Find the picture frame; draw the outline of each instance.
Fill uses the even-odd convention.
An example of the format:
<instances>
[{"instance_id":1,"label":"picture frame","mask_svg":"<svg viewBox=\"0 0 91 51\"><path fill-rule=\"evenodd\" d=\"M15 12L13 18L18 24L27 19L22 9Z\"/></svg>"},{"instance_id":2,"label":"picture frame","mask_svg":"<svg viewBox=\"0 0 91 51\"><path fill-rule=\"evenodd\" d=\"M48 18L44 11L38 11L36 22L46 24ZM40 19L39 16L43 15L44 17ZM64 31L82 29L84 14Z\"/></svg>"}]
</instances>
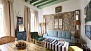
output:
<instances>
[{"instance_id":1,"label":"picture frame","mask_svg":"<svg viewBox=\"0 0 91 51\"><path fill-rule=\"evenodd\" d=\"M62 6L59 6L55 8L55 13L62 12Z\"/></svg>"},{"instance_id":2,"label":"picture frame","mask_svg":"<svg viewBox=\"0 0 91 51\"><path fill-rule=\"evenodd\" d=\"M23 17L17 17L17 23L18 25L23 24Z\"/></svg>"},{"instance_id":3,"label":"picture frame","mask_svg":"<svg viewBox=\"0 0 91 51\"><path fill-rule=\"evenodd\" d=\"M17 25L16 29L19 30L19 25L23 25L23 17L21 17L17 16L17 23L16 27Z\"/></svg>"},{"instance_id":4,"label":"picture frame","mask_svg":"<svg viewBox=\"0 0 91 51\"><path fill-rule=\"evenodd\" d=\"M91 40L91 25L85 25L85 33L87 37Z\"/></svg>"},{"instance_id":5,"label":"picture frame","mask_svg":"<svg viewBox=\"0 0 91 51\"><path fill-rule=\"evenodd\" d=\"M91 0L90 1L84 9L84 12L86 16L86 22L91 21Z\"/></svg>"}]
</instances>

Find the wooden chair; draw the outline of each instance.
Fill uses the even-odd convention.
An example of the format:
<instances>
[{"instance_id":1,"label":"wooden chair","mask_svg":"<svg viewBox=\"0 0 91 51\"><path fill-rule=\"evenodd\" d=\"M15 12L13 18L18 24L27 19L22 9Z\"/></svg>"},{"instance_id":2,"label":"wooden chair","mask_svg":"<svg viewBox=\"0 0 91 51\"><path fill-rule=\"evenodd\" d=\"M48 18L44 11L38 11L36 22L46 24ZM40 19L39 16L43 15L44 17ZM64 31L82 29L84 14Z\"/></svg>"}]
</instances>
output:
<instances>
[{"instance_id":1,"label":"wooden chair","mask_svg":"<svg viewBox=\"0 0 91 51\"><path fill-rule=\"evenodd\" d=\"M15 41L15 37L9 36L5 36L3 37L2 38L2 43L4 44L8 43L13 42Z\"/></svg>"}]
</instances>

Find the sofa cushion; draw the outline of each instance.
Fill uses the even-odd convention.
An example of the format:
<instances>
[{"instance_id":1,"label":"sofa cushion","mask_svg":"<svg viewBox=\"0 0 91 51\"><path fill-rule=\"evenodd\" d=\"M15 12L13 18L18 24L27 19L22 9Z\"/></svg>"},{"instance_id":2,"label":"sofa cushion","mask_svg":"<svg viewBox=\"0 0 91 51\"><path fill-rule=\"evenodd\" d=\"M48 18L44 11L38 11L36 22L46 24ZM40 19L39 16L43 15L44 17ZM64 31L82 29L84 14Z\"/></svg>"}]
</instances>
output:
<instances>
[{"instance_id":1,"label":"sofa cushion","mask_svg":"<svg viewBox=\"0 0 91 51\"><path fill-rule=\"evenodd\" d=\"M62 31L62 38L65 38L66 36L66 35L65 31Z\"/></svg>"},{"instance_id":2,"label":"sofa cushion","mask_svg":"<svg viewBox=\"0 0 91 51\"><path fill-rule=\"evenodd\" d=\"M61 38L62 38L62 31L58 30L58 37Z\"/></svg>"},{"instance_id":3,"label":"sofa cushion","mask_svg":"<svg viewBox=\"0 0 91 51\"><path fill-rule=\"evenodd\" d=\"M61 38L65 38L66 37L65 32L66 31L62 31L58 30L58 37Z\"/></svg>"},{"instance_id":4,"label":"sofa cushion","mask_svg":"<svg viewBox=\"0 0 91 51\"><path fill-rule=\"evenodd\" d=\"M54 34L53 35L54 37L58 37L58 31L56 30L54 30Z\"/></svg>"},{"instance_id":5,"label":"sofa cushion","mask_svg":"<svg viewBox=\"0 0 91 51\"><path fill-rule=\"evenodd\" d=\"M66 39L71 39L71 32L69 31L65 31Z\"/></svg>"},{"instance_id":6,"label":"sofa cushion","mask_svg":"<svg viewBox=\"0 0 91 51\"><path fill-rule=\"evenodd\" d=\"M48 30L47 32L48 36L57 37L58 35L56 30Z\"/></svg>"}]
</instances>

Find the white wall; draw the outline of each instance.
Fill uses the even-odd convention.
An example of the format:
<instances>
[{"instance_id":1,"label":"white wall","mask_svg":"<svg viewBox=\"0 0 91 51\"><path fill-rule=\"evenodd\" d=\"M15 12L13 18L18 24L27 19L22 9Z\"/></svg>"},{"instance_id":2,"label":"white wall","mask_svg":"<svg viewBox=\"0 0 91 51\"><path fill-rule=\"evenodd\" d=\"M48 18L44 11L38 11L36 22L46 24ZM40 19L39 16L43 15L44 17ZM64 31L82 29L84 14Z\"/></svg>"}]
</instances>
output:
<instances>
[{"instance_id":1,"label":"white wall","mask_svg":"<svg viewBox=\"0 0 91 51\"><path fill-rule=\"evenodd\" d=\"M90 0L80 0L81 12L81 37L84 38L82 39L86 41L88 47L91 49L91 41L85 34L85 25L91 25L91 21L85 23L85 19L86 15L84 13L84 8L86 7Z\"/></svg>"},{"instance_id":2,"label":"white wall","mask_svg":"<svg viewBox=\"0 0 91 51\"><path fill-rule=\"evenodd\" d=\"M55 12L55 7L60 6L62 6L62 12L66 12L73 11L79 9L81 10L81 38L86 41L88 47L91 49L91 40L85 35L85 19L86 15L84 15L84 10L85 6L89 3L90 0L69 0L67 1L53 5L45 8L43 8L43 15L50 14L54 14ZM90 21L86 23L86 25L91 25L91 21Z\"/></svg>"},{"instance_id":3,"label":"white wall","mask_svg":"<svg viewBox=\"0 0 91 51\"><path fill-rule=\"evenodd\" d=\"M80 5L79 0L67 0L69 1L65 1L51 6L44 8L43 9L43 15L48 14L54 14L55 12L55 7L60 6L62 6L62 12L66 12L73 11L77 9L80 9L80 7L79 3Z\"/></svg>"},{"instance_id":4,"label":"white wall","mask_svg":"<svg viewBox=\"0 0 91 51\"><path fill-rule=\"evenodd\" d=\"M15 16L19 16L24 17L24 6L28 6L31 10L32 11L37 10L38 12L38 16L39 18L43 18L42 15L42 10L37 8L38 7L34 7L34 6L29 4L29 3L24 2L24 0L14 0L13 7L14 5L14 15L15 27L16 29L17 17ZM39 19L39 23L40 22L44 19ZM19 11L19 15L18 13Z\"/></svg>"}]
</instances>

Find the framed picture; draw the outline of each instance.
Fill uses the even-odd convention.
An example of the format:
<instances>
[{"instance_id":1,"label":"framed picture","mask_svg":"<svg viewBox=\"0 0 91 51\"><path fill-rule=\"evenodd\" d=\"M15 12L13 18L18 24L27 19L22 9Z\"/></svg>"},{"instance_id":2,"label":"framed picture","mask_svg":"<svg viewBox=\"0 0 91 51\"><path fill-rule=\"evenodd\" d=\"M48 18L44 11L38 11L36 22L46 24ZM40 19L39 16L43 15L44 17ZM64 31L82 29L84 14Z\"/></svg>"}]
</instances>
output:
<instances>
[{"instance_id":1,"label":"framed picture","mask_svg":"<svg viewBox=\"0 0 91 51\"><path fill-rule=\"evenodd\" d=\"M85 25L85 33L87 37L91 40L91 25Z\"/></svg>"},{"instance_id":2,"label":"framed picture","mask_svg":"<svg viewBox=\"0 0 91 51\"><path fill-rule=\"evenodd\" d=\"M84 9L84 12L86 16L86 22L89 21L91 21L91 0L90 1Z\"/></svg>"},{"instance_id":3,"label":"framed picture","mask_svg":"<svg viewBox=\"0 0 91 51\"><path fill-rule=\"evenodd\" d=\"M19 25L23 25L23 17L21 17L17 16L17 26L16 24L17 28L15 28L19 30Z\"/></svg>"},{"instance_id":4,"label":"framed picture","mask_svg":"<svg viewBox=\"0 0 91 51\"><path fill-rule=\"evenodd\" d=\"M18 25L23 24L23 17L17 17L17 23Z\"/></svg>"},{"instance_id":5,"label":"framed picture","mask_svg":"<svg viewBox=\"0 0 91 51\"><path fill-rule=\"evenodd\" d=\"M55 13L62 12L62 6L59 6L55 8Z\"/></svg>"}]
</instances>

